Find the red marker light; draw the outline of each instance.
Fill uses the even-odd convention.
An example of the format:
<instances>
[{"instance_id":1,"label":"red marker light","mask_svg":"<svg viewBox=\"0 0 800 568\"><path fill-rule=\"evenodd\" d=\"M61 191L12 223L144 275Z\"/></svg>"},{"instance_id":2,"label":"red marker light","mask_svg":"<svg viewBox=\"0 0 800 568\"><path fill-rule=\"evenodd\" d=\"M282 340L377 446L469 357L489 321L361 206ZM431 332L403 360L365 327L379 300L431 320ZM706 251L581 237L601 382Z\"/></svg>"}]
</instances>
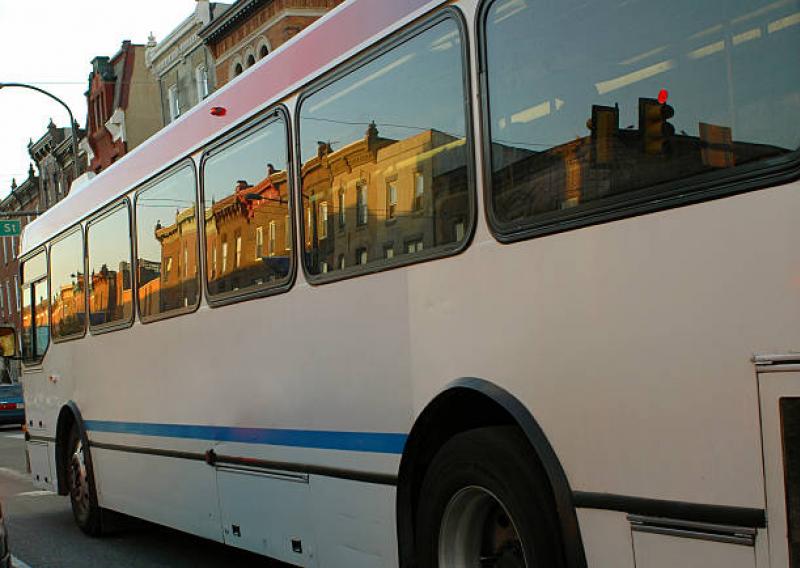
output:
<instances>
[{"instance_id":1,"label":"red marker light","mask_svg":"<svg viewBox=\"0 0 800 568\"><path fill-rule=\"evenodd\" d=\"M211 108L210 113L213 116L221 117L226 115L227 111L225 107L221 107L217 106Z\"/></svg>"},{"instance_id":2,"label":"red marker light","mask_svg":"<svg viewBox=\"0 0 800 568\"><path fill-rule=\"evenodd\" d=\"M667 90L662 88L659 92L657 99L660 104L666 104L669 95Z\"/></svg>"}]
</instances>

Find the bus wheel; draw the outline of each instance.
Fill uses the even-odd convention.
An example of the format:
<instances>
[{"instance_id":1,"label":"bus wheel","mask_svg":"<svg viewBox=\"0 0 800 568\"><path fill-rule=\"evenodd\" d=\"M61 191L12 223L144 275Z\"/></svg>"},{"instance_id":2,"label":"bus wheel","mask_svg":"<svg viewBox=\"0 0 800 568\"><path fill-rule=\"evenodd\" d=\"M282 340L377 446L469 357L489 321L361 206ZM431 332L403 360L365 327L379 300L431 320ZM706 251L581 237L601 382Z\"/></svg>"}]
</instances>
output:
<instances>
[{"instance_id":1,"label":"bus wheel","mask_svg":"<svg viewBox=\"0 0 800 568\"><path fill-rule=\"evenodd\" d=\"M96 500L94 481L86 465L86 453L89 449L84 447L77 424L74 424L70 432L69 441L68 483L72 512L77 524L83 532L91 536L99 536L101 532L101 512Z\"/></svg>"},{"instance_id":2,"label":"bus wheel","mask_svg":"<svg viewBox=\"0 0 800 568\"><path fill-rule=\"evenodd\" d=\"M471 430L457 435L444 444L432 461L423 480L417 508L416 543L418 565L434 568L518 568L559 567L564 566L558 520L545 475L533 457L531 448L519 430L512 427L491 427Z\"/></svg>"}]
</instances>

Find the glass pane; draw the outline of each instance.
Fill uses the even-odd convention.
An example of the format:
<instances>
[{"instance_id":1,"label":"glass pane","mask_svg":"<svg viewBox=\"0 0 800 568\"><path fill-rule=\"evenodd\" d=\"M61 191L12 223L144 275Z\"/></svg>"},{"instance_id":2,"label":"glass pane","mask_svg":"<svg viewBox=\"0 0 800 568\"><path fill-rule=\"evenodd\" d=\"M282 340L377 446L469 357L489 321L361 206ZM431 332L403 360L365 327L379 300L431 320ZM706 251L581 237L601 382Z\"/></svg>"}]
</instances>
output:
<instances>
[{"instance_id":1,"label":"glass pane","mask_svg":"<svg viewBox=\"0 0 800 568\"><path fill-rule=\"evenodd\" d=\"M458 241L450 219L470 219L468 160L463 66L460 30L452 20L443 21L318 91L304 101L300 113L302 199L305 210L305 264L311 274L340 271L348 267L388 260L383 250L387 242L404 243L409 237L423 241L425 251L454 246ZM420 251L397 247L394 259L401 261ZM431 195L422 208L415 192L420 183ZM338 215L329 214L330 203L337 203Z\"/></svg>"},{"instance_id":2,"label":"glass pane","mask_svg":"<svg viewBox=\"0 0 800 568\"><path fill-rule=\"evenodd\" d=\"M24 262L22 267L23 277L23 283L29 283L47 274L46 254L44 250Z\"/></svg>"},{"instance_id":3,"label":"glass pane","mask_svg":"<svg viewBox=\"0 0 800 568\"><path fill-rule=\"evenodd\" d=\"M490 6L485 20L491 140L492 202L496 219L507 228L635 201L654 200L653 185L726 170L794 151L800 142L800 3L796 0L717 0L713 1L677 0L669 4L648 0L633 2L598 0L589 6L581 0L498 0Z\"/></svg>"},{"instance_id":4,"label":"glass pane","mask_svg":"<svg viewBox=\"0 0 800 568\"><path fill-rule=\"evenodd\" d=\"M21 316L22 328L21 338L22 350L22 355L25 360L30 360L34 358L34 343L33 339L34 335L31 298L31 288L29 285L22 288L21 292L22 296L21 300L22 306Z\"/></svg>"},{"instance_id":5,"label":"glass pane","mask_svg":"<svg viewBox=\"0 0 800 568\"><path fill-rule=\"evenodd\" d=\"M127 205L90 224L87 231L87 243L90 281L89 279L90 292L89 301L91 326L100 326L106 324L131 321L132 315L132 285L130 223L129 209Z\"/></svg>"},{"instance_id":6,"label":"glass pane","mask_svg":"<svg viewBox=\"0 0 800 568\"><path fill-rule=\"evenodd\" d=\"M85 327L85 288L83 234L79 229L51 246L50 255L51 314L52 335L54 339L83 334ZM37 308L37 326L40 315Z\"/></svg>"},{"instance_id":7,"label":"glass pane","mask_svg":"<svg viewBox=\"0 0 800 568\"><path fill-rule=\"evenodd\" d=\"M286 253L285 236L292 233L284 226L289 219L289 190L287 167L286 125L282 119L271 123L244 137L208 159L203 169L207 277L209 294L214 295L235 291L247 291L285 282L290 272L291 255ZM272 245L265 249L263 241L264 231L267 226L278 226L281 242L274 244L275 233L269 233ZM232 258L227 257L229 245Z\"/></svg>"},{"instance_id":8,"label":"glass pane","mask_svg":"<svg viewBox=\"0 0 800 568\"><path fill-rule=\"evenodd\" d=\"M50 330L49 324L47 284L45 279L33 284L34 303L34 328L33 339L34 343L33 350L33 359L39 359L44 356L49 344Z\"/></svg>"},{"instance_id":9,"label":"glass pane","mask_svg":"<svg viewBox=\"0 0 800 568\"><path fill-rule=\"evenodd\" d=\"M143 319L195 306L198 300L197 229L195 202L196 196L194 170L187 167L176 172L139 194L136 203L138 260L138 293L140 312Z\"/></svg>"}]
</instances>

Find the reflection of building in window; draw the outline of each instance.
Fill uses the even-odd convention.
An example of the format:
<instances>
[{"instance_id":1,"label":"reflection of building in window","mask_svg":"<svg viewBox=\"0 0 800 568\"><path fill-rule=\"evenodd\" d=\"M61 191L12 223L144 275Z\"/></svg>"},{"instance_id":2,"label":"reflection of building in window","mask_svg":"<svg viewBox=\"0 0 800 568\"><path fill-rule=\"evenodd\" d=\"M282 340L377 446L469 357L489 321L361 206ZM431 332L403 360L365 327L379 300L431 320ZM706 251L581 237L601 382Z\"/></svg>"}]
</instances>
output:
<instances>
[{"instance_id":1,"label":"reflection of building in window","mask_svg":"<svg viewBox=\"0 0 800 568\"><path fill-rule=\"evenodd\" d=\"M360 248L356 249L355 256L355 265L363 265L367 264L368 260L368 252L365 246Z\"/></svg>"},{"instance_id":2,"label":"reflection of building in window","mask_svg":"<svg viewBox=\"0 0 800 568\"><path fill-rule=\"evenodd\" d=\"M328 271L328 264L327 262L323 260L320 264L320 268L322 273L327 273Z\"/></svg>"},{"instance_id":3,"label":"reflection of building in window","mask_svg":"<svg viewBox=\"0 0 800 568\"><path fill-rule=\"evenodd\" d=\"M228 248L227 238L223 234L222 243L222 263L221 274L224 275L227 270Z\"/></svg>"},{"instance_id":4,"label":"reflection of building in window","mask_svg":"<svg viewBox=\"0 0 800 568\"><path fill-rule=\"evenodd\" d=\"M269 242L268 249L270 258L271 257L275 256L276 252L277 234L277 225L275 220L269 222Z\"/></svg>"},{"instance_id":5,"label":"reflection of building in window","mask_svg":"<svg viewBox=\"0 0 800 568\"><path fill-rule=\"evenodd\" d=\"M338 200L337 204L338 212L338 220L339 228L342 229L346 226L346 221L345 190L341 188L338 193Z\"/></svg>"},{"instance_id":6,"label":"reflection of building in window","mask_svg":"<svg viewBox=\"0 0 800 568\"><path fill-rule=\"evenodd\" d=\"M386 215L387 219L394 219L396 215L397 207L397 183L395 179L391 181L387 182L387 192L386 196L387 206L387 210Z\"/></svg>"},{"instance_id":7,"label":"reflection of building in window","mask_svg":"<svg viewBox=\"0 0 800 568\"><path fill-rule=\"evenodd\" d=\"M368 186L362 183L357 186L357 225L366 225L368 222L369 211L368 210Z\"/></svg>"},{"instance_id":8,"label":"reflection of building in window","mask_svg":"<svg viewBox=\"0 0 800 568\"><path fill-rule=\"evenodd\" d=\"M263 246L264 244L263 227L259 225L256 229L256 240L255 259L260 261L264 254Z\"/></svg>"},{"instance_id":9,"label":"reflection of building in window","mask_svg":"<svg viewBox=\"0 0 800 568\"><path fill-rule=\"evenodd\" d=\"M284 220L284 240L285 244L284 249L286 251L292 251L292 231L291 220L289 215L285 215Z\"/></svg>"},{"instance_id":10,"label":"reflection of building in window","mask_svg":"<svg viewBox=\"0 0 800 568\"><path fill-rule=\"evenodd\" d=\"M328 204L325 200L319 203L319 219L320 225L318 235L319 239L323 239L327 238L328 232Z\"/></svg>"},{"instance_id":11,"label":"reflection of building in window","mask_svg":"<svg viewBox=\"0 0 800 568\"><path fill-rule=\"evenodd\" d=\"M441 132L430 130L412 134L408 138L397 140L381 137L376 126L371 123L363 137L334 151L327 151L306 161L301 170L304 195L313 195L322 202L337 201L339 230L322 234L319 226L315 232L305 225L306 261L312 274L320 271L320 262L325 261L330 269L341 270L339 260L341 252L359 264L362 255L352 256L357 249L363 249L372 261L395 258L452 243L464 238L469 211L467 158L465 140ZM354 228L345 224L349 208L356 220ZM306 217L314 213L305 199ZM414 240L414 249L409 251L404 244ZM454 230L456 221L461 221L461 229Z\"/></svg>"},{"instance_id":12,"label":"reflection of building in window","mask_svg":"<svg viewBox=\"0 0 800 568\"><path fill-rule=\"evenodd\" d=\"M240 230L235 233L235 252L234 269L238 269L241 265L242 240L241 234Z\"/></svg>"},{"instance_id":13,"label":"reflection of building in window","mask_svg":"<svg viewBox=\"0 0 800 568\"><path fill-rule=\"evenodd\" d=\"M464 239L465 233L465 224L463 220L457 220L454 224L454 235L455 241L459 242Z\"/></svg>"},{"instance_id":14,"label":"reflection of building in window","mask_svg":"<svg viewBox=\"0 0 800 568\"><path fill-rule=\"evenodd\" d=\"M421 252L424 248L423 239L413 239L406 241L406 252L410 254L417 253Z\"/></svg>"},{"instance_id":15,"label":"reflection of building in window","mask_svg":"<svg viewBox=\"0 0 800 568\"><path fill-rule=\"evenodd\" d=\"M414 207L413 207L415 211L422 211L424 208L424 191L425 187L423 174L419 172L415 174L414 185Z\"/></svg>"}]
</instances>

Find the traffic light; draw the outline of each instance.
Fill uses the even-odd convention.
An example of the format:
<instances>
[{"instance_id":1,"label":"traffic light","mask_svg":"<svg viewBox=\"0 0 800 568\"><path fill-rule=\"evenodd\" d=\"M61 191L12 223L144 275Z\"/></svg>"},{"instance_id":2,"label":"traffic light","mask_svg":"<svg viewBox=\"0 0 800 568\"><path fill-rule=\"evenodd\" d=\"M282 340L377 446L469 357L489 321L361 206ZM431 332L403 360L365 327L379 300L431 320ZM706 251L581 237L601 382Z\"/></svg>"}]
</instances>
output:
<instances>
[{"instance_id":1,"label":"traffic light","mask_svg":"<svg viewBox=\"0 0 800 568\"><path fill-rule=\"evenodd\" d=\"M669 150L669 139L675 134L675 127L667 121L675 115L673 107L656 99L646 98L639 98L639 127L642 138L644 152L649 155L663 155Z\"/></svg>"}]
</instances>

